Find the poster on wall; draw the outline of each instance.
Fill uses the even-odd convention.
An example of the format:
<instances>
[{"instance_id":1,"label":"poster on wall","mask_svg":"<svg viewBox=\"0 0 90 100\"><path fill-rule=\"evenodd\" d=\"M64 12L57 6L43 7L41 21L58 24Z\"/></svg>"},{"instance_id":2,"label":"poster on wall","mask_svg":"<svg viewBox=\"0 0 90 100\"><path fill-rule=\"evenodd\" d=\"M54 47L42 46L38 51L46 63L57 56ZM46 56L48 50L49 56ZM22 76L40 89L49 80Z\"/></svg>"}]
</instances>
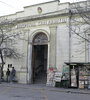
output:
<instances>
[{"instance_id":1,"label":"poster on wall","mask_svg":"<svg viewBox=\"0 0 90 100\"><path fill-rule=\"evenodd\" d=\"M72 69L71 72L71 86L73 87L77 87L77 82L75 69Z\"/></svg>"},{"instance_id":2,"label":"poster on wall","mask_svg":"<svg viewBox=\"0 0 90 100\"><path fill-rule=\"evenodd\" d=\"M79 81L79 88L84 88L84 81Z\"/></svg>"},{"instance_id":3,"label":"poster on wall","mask_svg":"<svg viewBox=\"0 0 90 100\"><path fill-rule=\"evenodd\" d=\"M56 71L56 69L54 68L49 68L49 70L47 76L47 86L52 86L53 84L54 75Z\"/></svg>"}]
</instances>

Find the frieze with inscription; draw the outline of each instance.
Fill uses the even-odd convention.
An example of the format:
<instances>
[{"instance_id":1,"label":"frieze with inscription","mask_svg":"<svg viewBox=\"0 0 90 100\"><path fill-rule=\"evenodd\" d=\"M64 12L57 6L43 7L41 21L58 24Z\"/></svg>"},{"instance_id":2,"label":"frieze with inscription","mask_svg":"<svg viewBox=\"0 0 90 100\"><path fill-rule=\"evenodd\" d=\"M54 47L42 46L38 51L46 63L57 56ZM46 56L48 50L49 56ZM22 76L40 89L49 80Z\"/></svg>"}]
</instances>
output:
<instances>
[{"instance_id":1,"label":"frieze with inscription","mask_svg":"<svg viewBox=\"0 0 90 100\"><path fill-rule=\"evenodd\" d=\"M49 20L41 21L31 22L29 23L19 24L18 23L17 28L24 28L36 26L45 25L57 24L61 23L65 23L69 20L67 18L63 19L65 18L61 19L62 18L58 19Z\"/></svg>"}]
</instances>

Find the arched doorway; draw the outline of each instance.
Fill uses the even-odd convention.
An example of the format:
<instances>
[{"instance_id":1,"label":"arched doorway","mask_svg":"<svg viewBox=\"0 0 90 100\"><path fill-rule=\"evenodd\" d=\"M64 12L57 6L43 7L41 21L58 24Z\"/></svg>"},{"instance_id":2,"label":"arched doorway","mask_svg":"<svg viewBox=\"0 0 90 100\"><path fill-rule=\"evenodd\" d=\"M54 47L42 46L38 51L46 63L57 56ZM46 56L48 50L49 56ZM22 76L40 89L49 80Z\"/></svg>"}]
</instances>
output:
<instances>
[{"instance_id":1,"label":"arched doorway","mask_svg":"<svg viewBox=\"0 0 90 100\"><path fill-rule=\"evenodd\" d=\"M47 62L48 48L48 40L47 36L43 33L39 33L35 35L33 39L32 50L32 83L41 84L45 84L47 79Z\"/></svg>"}]
</instances>

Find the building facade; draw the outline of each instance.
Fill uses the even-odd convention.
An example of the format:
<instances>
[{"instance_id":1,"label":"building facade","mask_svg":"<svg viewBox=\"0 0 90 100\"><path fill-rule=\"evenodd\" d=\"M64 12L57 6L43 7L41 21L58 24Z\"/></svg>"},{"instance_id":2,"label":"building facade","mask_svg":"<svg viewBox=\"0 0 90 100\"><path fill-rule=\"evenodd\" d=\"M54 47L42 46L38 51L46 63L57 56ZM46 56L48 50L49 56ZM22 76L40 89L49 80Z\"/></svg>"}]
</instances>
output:
<instances>
[{"instance_id":1,"label":"building facade","mask_svg":"<svg viewBox=\"0 0 90 100\"><path fill-rule=\"evenodd\" d=\"M72 34L71 26L71 24L73 28L74 22L70 20L76 18L78 18L78 15L73 16L75 17L72 17L71 10L73 10L75 3L60 3L57 1L50 1L52 2L48 2L34 5L30 6L24 7L24 11L18 12L17 13L6 16L2 16L10 20L10 19L18 21L17 22L17 25L15 26L17 31L23 31L24 35L22 37L27 41L24 41L18 40L17 50L19 50L19 52L25 54L23 55L25 56L18 60L19 59L13 59L5 58L4 72L9 64L13 64L11 65L14 66L17 72L17 78L19 83L33 83L37 82L38 78L41 78L42 82L45 81L46 85L50 83L50 78L52 78L53 74L49 72L54 70L60 73L62 73L63 69L64 66L68 66L64 63L67 62L88 62L88 51L85 51L85 52L80 54L80 53L76 51L77 47L80 51L83 48L85 50L85 44L78 45L74 45L78 42L79 42L77 38L78 38L77 34ZM80 2L77 4L83 4L88 2ZM41 77L42 75L43 77L43 78Z\"/></svg>"}]
</instances>

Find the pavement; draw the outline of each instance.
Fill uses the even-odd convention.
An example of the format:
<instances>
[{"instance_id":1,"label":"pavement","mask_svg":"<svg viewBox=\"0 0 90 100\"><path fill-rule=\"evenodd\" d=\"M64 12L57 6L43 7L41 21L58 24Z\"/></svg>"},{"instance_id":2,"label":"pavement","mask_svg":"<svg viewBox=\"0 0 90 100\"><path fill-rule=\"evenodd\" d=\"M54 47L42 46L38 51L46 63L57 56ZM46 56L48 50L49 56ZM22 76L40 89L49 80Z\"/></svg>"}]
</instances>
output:
<instances>
[{"instance_id":1,"label":"pavement","mask_svg":"<svg viewBox=\"0 0 90 100\"><path fill-rule=\"evenodd\" d=\"M90 95L90 90L86 89L80 89L66 88L52 87L44 85L45 84L26 84L12 83L1 83L0 86L4 87L17 88L29 89L36 90L43 90L52 91L66 93L79 94L83 94Z\"/></svg>"}]
</instances>

